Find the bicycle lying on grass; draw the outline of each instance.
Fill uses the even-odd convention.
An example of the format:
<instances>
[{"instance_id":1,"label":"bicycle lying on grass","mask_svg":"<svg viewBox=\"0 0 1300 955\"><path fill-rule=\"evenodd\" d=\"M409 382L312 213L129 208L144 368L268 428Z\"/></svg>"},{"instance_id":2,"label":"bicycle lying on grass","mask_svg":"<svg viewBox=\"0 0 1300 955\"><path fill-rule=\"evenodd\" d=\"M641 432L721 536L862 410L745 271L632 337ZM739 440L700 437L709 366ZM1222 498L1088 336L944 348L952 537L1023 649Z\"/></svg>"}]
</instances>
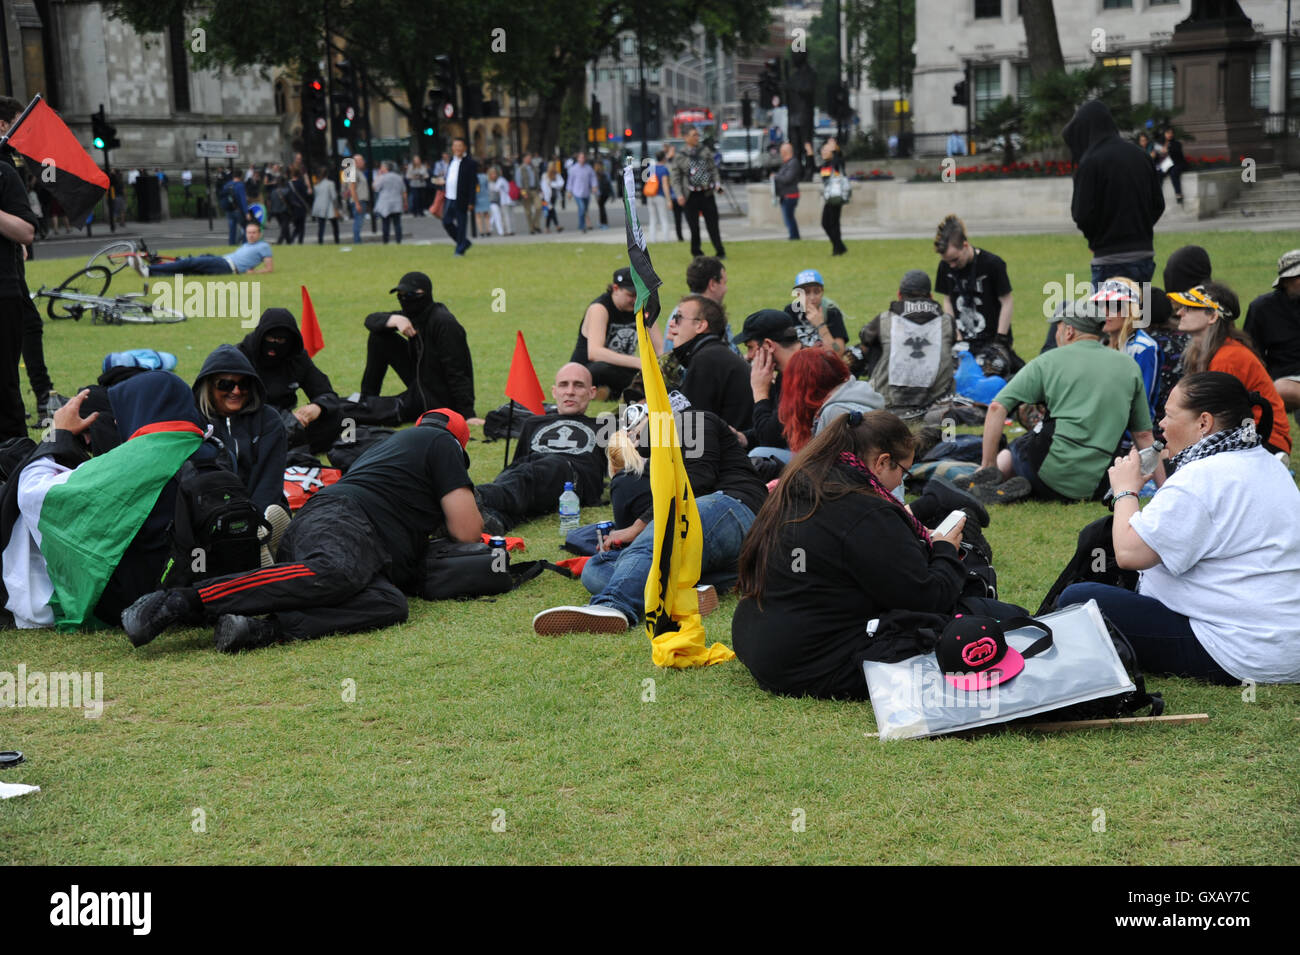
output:
<instances>
[{"instance_id":1,"label":"bicycle lying on grass","mask_svg":"<svg viewBox=\"0 0 1300 955\"><path fill-rule=\"evenodd\" d=\"M139 256L151 264L175 261L175 257L158 255L149 251L143 241L120 240L102 247L91 256L86 267L70 276L54 288L43 287L32 294L33 300L48 298L47 313L54 320L70 319L79 320L89 312L93 324L138 324L171 323L184 321L186 317L181 311L160 307L144 299L146 292L126 293L110 297L105 295L114 274L132 266L132 257Z\"/></svg>"},{"instance_id":2,"label":"bicycle lying on grass","mask_svg":"<svg viewBox=\"0 0 1300 955\"><path fill-rule=\"evenodd\" d=\"M89 313L93 324L142 324L173 323L184 321L186 317L183 313L174 309L160 307L144 299L146 292L128 293L110 297L104 295L112 278L108 268L93 265L76 273L55 288L43 287L32 294L33 300L48 298L47 313L54 320L70 319L79 320Z\"/></svg>"}]
</instances>

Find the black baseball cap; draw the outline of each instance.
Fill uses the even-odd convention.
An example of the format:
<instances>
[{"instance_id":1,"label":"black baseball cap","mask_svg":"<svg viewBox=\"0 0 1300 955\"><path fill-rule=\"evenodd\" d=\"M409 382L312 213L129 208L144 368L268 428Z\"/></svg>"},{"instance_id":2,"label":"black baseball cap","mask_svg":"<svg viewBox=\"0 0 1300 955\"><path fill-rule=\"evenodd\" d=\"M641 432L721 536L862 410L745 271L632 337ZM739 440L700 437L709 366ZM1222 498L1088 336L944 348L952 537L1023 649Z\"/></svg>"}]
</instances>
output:
<instances>
[{"instance_id":1,"label":"black baseball cap","mask_svg":"<svg viewBox=\"0 0 1300 955\"><path fill-rule=\"evenodd\" d=\"M733 337L732 341L736 344L741 344L752 340L759 341L770 339L779 343L790 343L799 340L792 317L783 311L775 309L763 309L749 315L745 320L741 332Z\"/></svg>"},{"instance_id":2,"label":"black baseball cap","mask_svg":"<svg viewBox=\"0 0 1300 955\"><path fill-rule=\"evenodd\" d=\"M425 273L419 272L408 272L401 279L396 287L390 289L390 293L399 293L413 294L422 293L432 297L432 288L431 281Z\"/></svg>"},{"instance_id":3,"label":"black baseball cap","mask_svg":"<svg viewBox=\"0 0 1300 955\"><path fill-rule=\"evenodd\" d=\"M635 291L635 285L632 277L630 268L624 267L615 271L613 275L612 284L618 287L631 291Z\"/></svg>"}]
</instances>

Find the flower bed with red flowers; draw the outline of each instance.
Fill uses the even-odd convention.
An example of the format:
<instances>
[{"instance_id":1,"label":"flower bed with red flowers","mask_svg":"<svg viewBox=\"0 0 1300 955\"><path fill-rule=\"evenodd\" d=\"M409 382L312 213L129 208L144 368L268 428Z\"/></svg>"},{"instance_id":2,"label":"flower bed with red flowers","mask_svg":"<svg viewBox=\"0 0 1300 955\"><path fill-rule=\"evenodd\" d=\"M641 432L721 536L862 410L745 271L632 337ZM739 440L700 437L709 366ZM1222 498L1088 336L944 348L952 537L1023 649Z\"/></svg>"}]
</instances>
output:
<instances>
[{"instance_id":1,"label":"flower bed with red flowers","mask_svg":"<svg viewBox=\"0 0 1300 955\"><path fill-rule=\"evenodd\" d=\"M983 180L1017 178L1051 178L1071 176L1076 168L1075 164L1068 161L1049 160L1043 161L1035 160L1031 162L1019 162L1011 164L990 163L966 166L957 166L950 175L954 174L958 181L973 179ZM928 182L943 181L945 171L942 167L937 170L918 168L910 181L915 182Z\"/></svg>"},{"instance_id":2,"label":"flower bed with red flowers","mask_svg":"<svg viewBox=\"0 0 1300 955\"><path fill-rule=\"evenodd\" d=\"M893 174L885 170L873 169L868 172L862 171L857 171L851 174L849 178L854 181L892 180L895 178Z\"/></svg>"}]
</instances>

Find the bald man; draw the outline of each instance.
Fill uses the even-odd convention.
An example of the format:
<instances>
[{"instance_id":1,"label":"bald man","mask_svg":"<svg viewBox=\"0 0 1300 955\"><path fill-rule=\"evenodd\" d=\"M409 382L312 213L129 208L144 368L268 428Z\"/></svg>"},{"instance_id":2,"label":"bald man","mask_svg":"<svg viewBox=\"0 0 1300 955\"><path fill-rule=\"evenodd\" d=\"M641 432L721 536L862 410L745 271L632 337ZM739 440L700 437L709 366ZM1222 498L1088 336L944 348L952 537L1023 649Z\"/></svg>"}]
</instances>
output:
<instances>
[{"instance_id":1,"label":"bald man","mask_svg":"<svg viewBox=\"0 0 1300 955\"><path fill-rule=\"evenodd\" d=\"M552 392L558 413L526 419L512 463L491 482L475 487L486 533L500 534L533 517L555 513L566 482L572 482L583 506L598 506L602 497L606 471L605 438L600 421L585 414L596 393L590 371L583 365L572 361L557 371Z\"/></svg>"}]
</instances>

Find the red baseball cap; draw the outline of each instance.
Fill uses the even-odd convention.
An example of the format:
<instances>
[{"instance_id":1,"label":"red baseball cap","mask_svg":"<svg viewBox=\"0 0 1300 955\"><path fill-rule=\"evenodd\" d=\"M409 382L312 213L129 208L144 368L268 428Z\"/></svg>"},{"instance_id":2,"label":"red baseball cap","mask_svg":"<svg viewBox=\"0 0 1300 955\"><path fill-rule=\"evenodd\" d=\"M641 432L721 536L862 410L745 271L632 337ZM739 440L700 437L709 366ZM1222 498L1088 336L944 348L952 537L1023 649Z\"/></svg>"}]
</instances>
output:
<instances>
[{"instance_id":1,"label":"red baseball cap","mask_svg":"<svg viewBox=\"0 0 1300 955\"><path fill-rule=\"evenodd\" d=\"M457 438L463 449L467 447L470 436L469 428L463 416L447 407L428 410L417 419L416 426L420 426L429 416L439 416L434 421L442 426Z\"/></svg>"}]
</instances>

